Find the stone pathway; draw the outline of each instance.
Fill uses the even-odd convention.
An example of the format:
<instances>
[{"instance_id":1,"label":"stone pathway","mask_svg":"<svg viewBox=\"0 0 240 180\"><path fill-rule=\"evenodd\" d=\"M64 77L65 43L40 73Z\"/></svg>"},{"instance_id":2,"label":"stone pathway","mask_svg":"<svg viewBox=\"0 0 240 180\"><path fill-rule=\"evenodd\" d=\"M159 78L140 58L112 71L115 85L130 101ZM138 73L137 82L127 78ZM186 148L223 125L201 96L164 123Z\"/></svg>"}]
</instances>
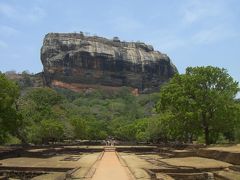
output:
<instances>
[{"instance_id":1,"label":"stone pathway","mask_svg":"<svg viewBox=\"0 0 240 180\"><path fill-rule=\"evenodd\" d=\"M132 179L129 173L127 172L126 167L122 166L114 150L110 151L105 151L103 156L101 160L100 161L95 173L94 174L92 180L132 180Z\"/></svg>"}]
</instances>

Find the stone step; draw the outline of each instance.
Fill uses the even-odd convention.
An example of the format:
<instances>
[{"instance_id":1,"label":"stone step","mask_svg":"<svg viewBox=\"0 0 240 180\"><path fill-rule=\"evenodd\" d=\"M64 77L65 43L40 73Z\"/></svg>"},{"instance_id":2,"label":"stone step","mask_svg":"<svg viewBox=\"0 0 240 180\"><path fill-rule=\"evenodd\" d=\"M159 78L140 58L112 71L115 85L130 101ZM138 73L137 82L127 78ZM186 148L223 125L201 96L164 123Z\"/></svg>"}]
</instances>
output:
<instances>
[{"instance_id":1,"label":"stone step","mask_svg":"<svg viewBox=\"0 0 240 180\"><path fill-rule=\"evenodd\" d=\"M106 152L115 152L116 150L116 148L114 147L105 147L104 150Z\"/></svg>"}]
</instances>

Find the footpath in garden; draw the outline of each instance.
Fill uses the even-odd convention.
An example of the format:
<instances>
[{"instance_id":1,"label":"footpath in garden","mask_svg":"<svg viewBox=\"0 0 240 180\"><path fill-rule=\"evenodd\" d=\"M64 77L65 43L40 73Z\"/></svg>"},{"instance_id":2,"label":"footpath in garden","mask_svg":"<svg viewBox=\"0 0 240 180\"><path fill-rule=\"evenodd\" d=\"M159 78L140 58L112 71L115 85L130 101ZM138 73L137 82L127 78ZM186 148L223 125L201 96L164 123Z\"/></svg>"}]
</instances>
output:
<instances>
[{"instance_id":1,"label":"footpath in garden","mask_svg":"<svg viewBox=\"0 0 240 180\"><path fill-rule=\"evenodd\" d=\"M119 159L115 151L115 148L105 148L105 151L101 160L100 161L98 166L93 176L92 180L132 180L132 178L126 167L125 167L121 164Z\"/></svg>"}]
</instances>

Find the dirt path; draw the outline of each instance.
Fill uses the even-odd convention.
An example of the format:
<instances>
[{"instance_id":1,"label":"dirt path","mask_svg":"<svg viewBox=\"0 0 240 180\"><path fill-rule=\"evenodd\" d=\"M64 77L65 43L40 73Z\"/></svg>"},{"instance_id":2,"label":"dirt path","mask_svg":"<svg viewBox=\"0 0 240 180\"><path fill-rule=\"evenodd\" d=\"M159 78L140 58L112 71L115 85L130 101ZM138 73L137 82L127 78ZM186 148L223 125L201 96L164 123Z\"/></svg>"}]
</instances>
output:
<instances>
[{"instance_id":1,"label":"dirt path","mask_svg":"<svg viewBox=\"0 0 240 180\"><path fill-rule=\"evenodd\" d=\"M132 180L126 169L121 164L115 152L114 151L112 152L104 152L104 154L100 162L92 179L93 180Z\"/></svg>"}]
</instances>

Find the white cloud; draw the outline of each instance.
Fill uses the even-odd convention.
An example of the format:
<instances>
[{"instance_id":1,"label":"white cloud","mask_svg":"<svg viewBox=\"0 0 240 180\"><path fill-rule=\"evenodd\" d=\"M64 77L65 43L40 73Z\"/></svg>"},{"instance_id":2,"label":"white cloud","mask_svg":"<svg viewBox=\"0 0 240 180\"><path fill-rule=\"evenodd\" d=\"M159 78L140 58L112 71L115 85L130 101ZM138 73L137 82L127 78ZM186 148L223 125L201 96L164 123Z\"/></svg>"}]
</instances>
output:
<instances>
[{"instance_id":1,"label":"white cloud","mask_svg":"<svg viewBox=\"0 0 240 180\"><path fill-rule=\"evenodd\" d=\"M1 14L6 17L12 19L23 22L36 22L45 18L47 14L44 9L37 6L33 6L32 8L29 8L18 6L8 4L0 3L0 14Z\"/></svg>"},{"instance_id":2,"label":"white cloud","mask_svg":"<svg viewBox=\"0 0 240 180\"><path fill-rule=\"evenodd\" d=\"M239 38L240 36L239 32L235 31L234 28L228 27L227 29L225 24L217 26L216 26L209 28L204 28L201 30L196 31L191 33L186 36L181 36L179 32L171 31L167 32L169 33L160 33L155 35L156 38L152 39L151 41L157 48L167 52L177 50L175 49L181 48L181 49L199 45L208 45L214 43L218 43L222 41L231 39L232 38Z\"/></svg>"},{"instance_id":3,"label":"white cloud","mask_svg":"<svg viewBox=\"0 0 240 180\"><path fill-rule=\"evenodd\" d=\"M27 19L33 22L40 20L46 17L46 13L45 10L39 7L35 7L31 9L31 10L26 16Z\"/></svg>"},{"instance_id":4,"label":"white cloud","mask_svg":"<svg viewBox=\"0 0 240 180\"><path fill-rule=\"evenodd\" d=\"M6 36L4 37L9 36L10 36L18 34L20 32L18 30L12 27L5 25L0 25L0 34Z\"/></svg>"},{"instance_id":5,"label":"white cloud","mask_svg":"<svg viewBox=\"0 0 240 180\"><path fill-rule=\"evenodd\" d=\"M12 6L8 4L0 3L0 14L2 14L3 15L11 18L11 17L15 16L16 12L15 8Z\"/></svg>"},{"instance_id":6,"label":"white cloud","mask_svg":"<svg viewBox=\"0 0 240 180\"><path fill-rule=\"evenodd\" d=\"M240 36L239 30L234 22L234 17L226 1L218 0L186 0L184 5L180 9L180 18L181 16L180 24L175 29L170 31L164 35L158 37L162 37L157 39L161 42L161 46L168 50L174 50L177 48L184 48L196 45L203 45L219 42L233 38L239 38Z\"/></svg>"},{"instance_id":7,"label":"white cloud","mask_svg":"<svg viewBox=\"0 0 240 180\"><path fill-rule=\"evenodd\" d=\"M219 15L223 16L226 11L226 9L225 4L221 3L221 1L211 0L212 1L202 0L191 0L183 7L182 12L183 18L183 22L187 24L191 24L203 20L201 21L207 20L211 17L218 17Z\"/></svg>"},{"instance_id":8,"label":"white cloud","mask_svg":"<svg viewBox=\"0 0 240 180\"><path fill-rule=\"evenodd\" d=\"M1 40L0 41L0 48L7 48L8 46L9 45L5 42Z\"/></svg>"},{"instance_id":9,"label":"white cloud","mask_svg":"<svg viewBox=\"0 0 240 180\"><path fill-rule=\"evenodd\" d=\"M179 48L183 47L187 45L187 40L185 39L186 40L173 36L166 36L168 37L164 37L157 39L153 40L154 44L156 44L156 46L160 46L156 48L160 49L159 48L163 50L164 51L171 51L176 49Z\"/></svg>"},{"instance_id":10,"label":"white cloud","mask_svg":"<svg viewBox=\"0 0 240 180\"><path fill-rule=\"evenodd\" d=\"M230 28L226 29L225 26L218 26L216 27L215 27L207 29L200 31L193 35L191 41L196 44L207 44L221 41L226 39L233 38L238 36L238 33L231 29Z\"/></svg>"},{"instance_id":11,"label":"white cloud","mask_svg":"<svg viewBox=\"0 0 240 180\"><path fill-rule=\"evenodd\" d=\"M23 57L19 54L15 54L17 53L9 55L9 57L15 59L19 59Z\"/></svg>"},{"instance_id":12,"label":"white cloud","mask_svg":"<svg viewBox=\"0 0 240 180\"><path fill-rule=\"evenodd\" d=\"M118 17L114 19L113 19L110 21L109 22L111 26L113 26L114 29L118 31L126 32L130 32L135 31L143 27L143 25L138 21L129 17Z\"/></svg>"}]
</instances>

